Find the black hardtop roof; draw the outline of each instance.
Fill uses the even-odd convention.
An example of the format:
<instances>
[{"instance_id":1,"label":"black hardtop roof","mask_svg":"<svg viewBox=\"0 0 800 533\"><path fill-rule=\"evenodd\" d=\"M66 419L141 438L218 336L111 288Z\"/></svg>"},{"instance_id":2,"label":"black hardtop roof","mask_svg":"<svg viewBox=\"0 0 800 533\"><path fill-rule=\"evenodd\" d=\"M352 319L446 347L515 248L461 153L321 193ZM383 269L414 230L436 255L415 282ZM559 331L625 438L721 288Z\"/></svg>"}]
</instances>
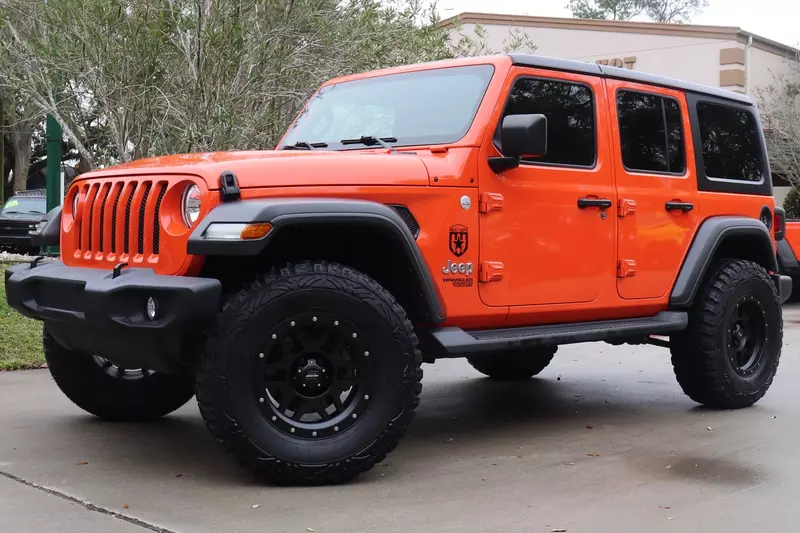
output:
<instances>
[{"instance_id":1,"label":"black hardtop roof","mask_svg":"<svg viewBox=\"0 0 800 533\"><path fill-rule=\"evenodd\" d=\"M510 54L514 65L577 73L635 82L681 90L729 100L748 105L753 105L752 99L745 95L732 91L684 81L668 77L650 74L614 67L578 61L560 59L530 54Z\"/></svg>"}]
</instances>

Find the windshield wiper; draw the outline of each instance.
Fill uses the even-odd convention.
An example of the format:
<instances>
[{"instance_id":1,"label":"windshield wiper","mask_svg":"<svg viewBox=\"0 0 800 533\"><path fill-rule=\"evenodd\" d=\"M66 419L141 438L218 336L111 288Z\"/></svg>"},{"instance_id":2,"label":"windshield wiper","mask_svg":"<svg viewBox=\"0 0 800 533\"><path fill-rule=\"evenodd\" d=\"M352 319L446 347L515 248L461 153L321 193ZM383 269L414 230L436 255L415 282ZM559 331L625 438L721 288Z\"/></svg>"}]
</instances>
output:
<instances>
[{"instance_id":1,"label":"windshield wiper","mask_svg":"<svg viewBox=\"0 0 800 533\"><path fill-rule=\"evenodd\" d=\"M394 137L385 137L381 138L374 136L361 136L360 138L350 139L345 139L340 141L343 145L362 144L366 146L373 146L378 145L392 152L397 151L389 143L394 143L398 142L398 139Z\"/></svg>"},{"instance_id":2,"label":"windshield wiper","mask_svg":"<svg viewBox=\"0 0 800 533\"><path fill-rule=\"evenodd\" d=\"M323 142L310 143L308 142L301 141L291 145L285 145L282 150L314 150L317 148L324 148L328 146L328 144Z\"/></svg>"}]
</instances>

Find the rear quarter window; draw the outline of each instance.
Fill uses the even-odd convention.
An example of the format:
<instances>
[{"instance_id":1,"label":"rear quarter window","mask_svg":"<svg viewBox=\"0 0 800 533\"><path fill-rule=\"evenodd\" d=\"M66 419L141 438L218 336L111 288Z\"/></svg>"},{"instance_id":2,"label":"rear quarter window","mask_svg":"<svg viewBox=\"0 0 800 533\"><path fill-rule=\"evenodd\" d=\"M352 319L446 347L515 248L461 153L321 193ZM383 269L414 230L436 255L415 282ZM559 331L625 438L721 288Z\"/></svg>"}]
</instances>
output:
<instances>
[{"instance_id":1,"label":"rear quarter window","mask_svg":"<svg viewBox=\"0 0 800 533\"><path fill-rule=\"evenodd\" d=\"M758 183L763 180L764 164L762 146L756 119L752 113L743 109L706 102L700 102L696 105L701 140L703 163L706 176L711 179L733 180Z\"/></svg>"}]
</instances>

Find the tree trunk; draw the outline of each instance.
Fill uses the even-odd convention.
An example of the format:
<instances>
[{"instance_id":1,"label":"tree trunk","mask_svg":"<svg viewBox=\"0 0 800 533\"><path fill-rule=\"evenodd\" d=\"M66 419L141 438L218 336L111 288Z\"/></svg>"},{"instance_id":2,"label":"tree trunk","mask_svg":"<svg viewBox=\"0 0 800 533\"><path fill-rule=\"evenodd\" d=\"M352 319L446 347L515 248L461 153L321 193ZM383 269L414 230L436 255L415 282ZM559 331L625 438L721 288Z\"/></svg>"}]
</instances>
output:
<instances>
[{"instance_id":1,"label":"tree trunk","mask_svg":"<svg viewBox=\"0 0 800 533\"><path fill-rule=\"evenodd\" d=\"M32 134L27 132L14 131L11 136L12 138L12 146L14 154L14 178L13 191L22 191L27 189L28 174L30 166L32 151L32 147L31 142L32 138ZM17 126L25 128L28 128L28 123L24 123Z\"/></svg>"}]
</instances>

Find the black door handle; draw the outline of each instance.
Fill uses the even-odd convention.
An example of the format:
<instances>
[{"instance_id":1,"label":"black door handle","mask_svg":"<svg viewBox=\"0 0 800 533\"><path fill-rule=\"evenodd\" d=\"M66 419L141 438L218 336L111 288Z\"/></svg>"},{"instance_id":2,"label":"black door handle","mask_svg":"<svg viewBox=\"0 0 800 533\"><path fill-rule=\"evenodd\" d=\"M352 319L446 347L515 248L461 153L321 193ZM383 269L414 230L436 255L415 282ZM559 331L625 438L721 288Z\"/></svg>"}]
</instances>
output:
<instances>
[{"instance_id":1,"label":"black door handle","mask_svg":"<svg viewBox=\"0 0 800 533\"><path fill-rule=\"evenodd\" d=\"M591 208L595 207L599 208L603 210L611 208L613 204L611 200L602 198L587 198L579 198L577 204L580 209Z\"/></svg>"},{"instance_id":2,"label":"black door handle","mask_svg":"<svg viewBox=\"0 0 800 533\"><path fill-rule=\"evenodd\" d=\"M665 205L667 211L677 211L688 212L693 211L694 207L692 203L677 201L668 201Z\"/></svg>"}]
</instances>

